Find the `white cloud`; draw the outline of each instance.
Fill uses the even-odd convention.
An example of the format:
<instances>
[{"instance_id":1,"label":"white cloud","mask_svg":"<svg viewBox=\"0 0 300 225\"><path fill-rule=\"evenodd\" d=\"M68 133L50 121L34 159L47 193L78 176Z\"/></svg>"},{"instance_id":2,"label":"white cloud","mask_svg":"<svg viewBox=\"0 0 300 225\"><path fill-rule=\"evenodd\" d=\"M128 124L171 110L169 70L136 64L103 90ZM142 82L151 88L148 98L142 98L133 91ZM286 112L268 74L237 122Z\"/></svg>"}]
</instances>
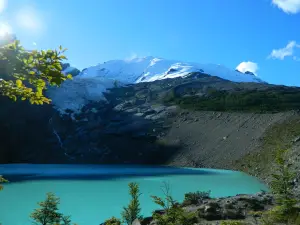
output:
<instances>
[{"instance_id":1,"label":"white cloud","mask_svg":"<svg viewBox=\"0 0 300 225\"><path fill-rule=\"evenodd\" d=\"M259 69L257 63L256 63L249 61L247 62L242 62L235 68L238 70L243 73L244 73L248 71L253 73L253 74L257 75L257 70Z\"/></svg>"},{"instance_id":2,"label":"white cloud","mask_svg":"<svg viewBox=\"0 0 300 225\"><path fill-rule=\"evenodd\" d=\"M300 0L272 0L272 4L276 5L278 8L282 9L285 13L294 14L299 13L300 11Z\"/></svg>"},{"instance_id":3,"label":"white cloud","mask_svg":"<svg viewBox=\"0 0 300 225\"><path fill-rule=\"evenodd\" d=\"M124 60L127 61L133 61L138 62L143 60L143 58L147 57L144 55L140 55L134 52L132 52L127 58L126 56Z\"/></svg>"},{"instance_id":4,"label":"white cloud","mask_svg":"<svg viewBox=\"0 0 300 225\"><path fill-rule=\"evenodd\" d=\"M273 49L271 53L268 57L269 58L278 59L282 60L286 57L289 56L293 56L295 47L296 48L300 48L300 45L295 42L297 41L290 41L284 48L278 49Z\"/></svg>"},{"instance_id":5,"label":"white cloud","mask_svg":"<svg viewBox=\"0 0 300 225\"><path fill-rule=\"evenodd\" d=\"M36 46L37 45L36 42L32 42L32 45Z\"/></svg>"},{"instance_id":6,"label":"white cloud","mask_svg":"<svg viewBox=\"0 0 300 225\"><path fill-rule=\"evenodd\" d=\"M41 15L32 7L27 6L22 8L18 11L17 11L15 19L16 19L16 22L19 27L28 31L35 34L39 33L44 29L43 19Z\"/></svg>"},{"instance_id":7,"label":"white cloud","mask_svg":"<svg viewBox=\"0 0 300 225\"><path fill-rule=\"evenodd\" d=\"M138 54L136 53L131 53L130 56L126 57L125 60L126 61L130 61L134 59L138 58Z\"/></svg>"}]
</instances>

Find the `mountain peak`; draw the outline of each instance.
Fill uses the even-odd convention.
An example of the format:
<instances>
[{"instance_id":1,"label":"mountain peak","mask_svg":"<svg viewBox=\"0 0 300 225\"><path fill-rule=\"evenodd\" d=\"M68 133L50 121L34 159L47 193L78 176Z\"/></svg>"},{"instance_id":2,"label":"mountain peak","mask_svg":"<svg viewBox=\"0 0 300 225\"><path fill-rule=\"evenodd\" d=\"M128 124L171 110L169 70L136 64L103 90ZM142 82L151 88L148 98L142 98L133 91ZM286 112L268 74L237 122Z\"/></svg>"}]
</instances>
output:
<instances>
[{"instance_id":1,"label":"mountain peak","mask_svg":"<svg viewBox=\"0 0 300 225\"><path fill-rule=\"evenodd\" d=\"M79 75L75 76L73 80L64 82L62 86L58 89L47 90L55 105L61 112L66 109L77 111L90 101L95 101L106 100L103 93L107 91L107 89L114 87L116 81L120 84L131 84L145 82L150 82L169 78L186 77L197 71L199 76L195 77L196 79L203 74L219 77L223 79L235 82L247 82L264 83L258 77L230 69L222 65L214 64L204 64L184 62L176 60L171 60L150 56L140 58L135 58L128 60L111 60L104 63L89 67L81 71ZM77 72L70 65L65 65L66 69L62 72L68 72L72 71Z\"/></svg>"},{"instance_id":2,"label":"mountain peak","mask_svg":"<svg viewBox=\"0 0 300 225\"><path fill-rule=\"evenodd\" d=\"M147 82L169 78L184 77L190 73L199 71L213 76L217 76L224 79L236 82L262 82L259 78L255 77L253 73L249 72L243 73L239 71L230 69L220 64L204 64L184 62L176 60L170 60L158 57L150 56L145 57L140 57L122 60L111 60L101 64L87 68L79 75L82 77L98 77L116 80L126 83L132 83Z\"/></svg>"}]
</instances>

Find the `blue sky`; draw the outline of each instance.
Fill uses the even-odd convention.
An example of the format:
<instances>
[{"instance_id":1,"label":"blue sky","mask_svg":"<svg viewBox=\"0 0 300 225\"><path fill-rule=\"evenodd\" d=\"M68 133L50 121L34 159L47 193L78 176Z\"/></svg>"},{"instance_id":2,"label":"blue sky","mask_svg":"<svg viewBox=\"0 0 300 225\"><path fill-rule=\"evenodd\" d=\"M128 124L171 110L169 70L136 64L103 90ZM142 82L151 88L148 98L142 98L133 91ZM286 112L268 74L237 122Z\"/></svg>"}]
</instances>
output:
<instances>
[{"instance_id":1,"label":"blue sky","mask_svg":"<svg viewBox=\"0 0 300 225\"><path fill-rule=\"evenodd\" d=\"M10 1L0 0L0 31L9 30L16 34L26 48L33 48L42 49L55 48L61 45L68 48L67 55L70 63L81 69L99 63L113 59L123 59L136 56L141 57L150 55L154 56L191 62L222 64L234 69L241 63L240 67L256 72L260 78L270 83L300 86L300 0L84 0L8 0Z\"/></svg>"}]
</instances>

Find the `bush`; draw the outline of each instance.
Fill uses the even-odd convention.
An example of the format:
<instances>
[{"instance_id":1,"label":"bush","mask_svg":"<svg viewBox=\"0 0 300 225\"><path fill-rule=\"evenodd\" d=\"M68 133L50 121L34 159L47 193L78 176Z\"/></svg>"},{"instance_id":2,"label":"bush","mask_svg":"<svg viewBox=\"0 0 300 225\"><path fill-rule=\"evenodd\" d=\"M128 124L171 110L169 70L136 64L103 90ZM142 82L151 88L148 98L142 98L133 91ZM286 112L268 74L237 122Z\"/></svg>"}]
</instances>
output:
<instances>
[{"instance_id":1,"label":"bush","mask_svg":"<svg viewBox=\"0 0 300 225\"><path fill-rule=\"evenodd\" d=\"M129 225L131 225L135 219L142 219L141 215L140 214L141 209L140 207L139 196L141 195L139 189L139 187L137 183L129 183L129 193L131 196L131 200L128 206L127 207L123 207L122 217L123 221Z\"/></svg>"},{"instance_id":2,"label":"bush","mask_svg":"<svg viewBox=\"0 0 300 225\"><path fill-rule=\"evenodd\" d=\"M262 221L264 225L269 225L277 223L293 224L298 225L300 221L300 209L295 206L298 202L293 193L293 186L292 182L295 177L295 173L291 171L290 166L287 161L286 156L287 150L281 150L276 152L276 162L277 168L276 172L272 174L271 189L274 195L276 202L276 206L271 209L262 215Z\"/></svg>"},{"instance_id":3,"label":"bush","mask_svg":"<svg viewBox=\"0 0 300 225\"><path fill-rule=\"evenodd\" d=\"M230 220L232 221L223 221L222 220L221 225L244 225L246 224L242 221L234 221Z\"/></svg>"},{"instance_id":4,"label":"bush","mask_svg":"<svg viewBox=\"0 0 300 225\"><path fill-rule=\"evenodd\" d=\"M180 206L176 205L177 206L172 206L166 213L161 215L157 213L155 213L154 212L153 217L156 221L157 225L191 225L198 222L198 221L197 217L195 213L189 213L184 211Z\"/></svg>"},{"instance_id":5,"label":"bush","mask_svg":"<svg viewBox=\"0 0 300 225\"><path fill-rule=\"evenodd\" d=\"M210 197L211 191L203 192L198 191L196 192L190 192L185 194L185 199L184 197L183 205L184 205L201 204L204 199L209 199Z\"/></svg>"},{"instance_id":6,"label":"bush","mask_svg":"<svg viewBox=\"0 0 300 225\"><path fill-rule=\"evenodd\" d=\"M104 224L107 225L121 225L121 220L118 219L114 217L111 218L107 220L106 220Z\"/></svg>"},{"instance_id":7,"label":"bush","mask_svg":"<svg viewBox=\"0 0 300 225\"><path fill-rule=\"evenodd\" d=\"M4 183L9 182L0 175L0 187L0 191L3 190L3 185L2 187L1 183Z\"/></svg>"},{"instance_id":8,"label":"bush","mask_svg":"<svg viewBox=\"0 0 300 225\"><path fill-rule=\"evenodd\" d=\"M196 223L198 221L197 217L195 213L191 213L185 212L183 208L175 201L174 200L170 194L170 190L168 184L165 183L163 190L162 188L165 198L165 199L155 196L151 196L155 203L162 207L164 209L164 213L160 214L155 212L153 213L153 217L156 221L157 225L190 225Z\"/></svg>"},{"instance_id":9,"label":"bush","mask_svg":"<svg viewBox=\"0 0 300 225\"><path fill-rule=\"evenodd\" d=\"M52 193L47 193L47 195L46 200L38 203L40 207L40 208L34 210L34 211L30 216L35 222L35 224L46 225L71 225L71 223L70 216L65 216L62 214L58 212L58 206L61 200Z\"/></svg>"}]
</instances>

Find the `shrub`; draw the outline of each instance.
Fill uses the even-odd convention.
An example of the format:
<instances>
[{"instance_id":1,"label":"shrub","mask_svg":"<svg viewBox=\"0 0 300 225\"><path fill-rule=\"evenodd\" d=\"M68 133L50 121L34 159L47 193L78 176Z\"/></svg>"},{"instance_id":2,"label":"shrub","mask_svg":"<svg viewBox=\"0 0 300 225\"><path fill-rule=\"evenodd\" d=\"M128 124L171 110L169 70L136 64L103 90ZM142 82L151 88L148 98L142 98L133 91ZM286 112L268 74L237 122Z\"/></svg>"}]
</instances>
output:
<instances>
[{"instance_id":1,"label":"shrub","mask_svg":"<svg viewBox=\"0 0 300 225\"><path fill-rule=\"evenodd\" d=\"M141 215L140 214L141 209L140 207L139 196L141 195L140 192L139 187L137 183L129 183L129 193L131 197L131 200L128 206L127 207L123 207L122 217L123 221L129 225L131 225L135 219L142 219Z\"/></svg>"},{"instance_id":2,"label":"shrub","mask_svg":"<svg viewBox=\"0 0 300 225\"><path fill-rule=\"evenodd\" d=\"M58 206L61 200L52 193L47 193L47 195L46 200L38 203L40 207L40 208L34 210L34 211L30 216L35 222L35 224L46 225L70 225L71 223L70 216L65 216L62 214L58 212Z\"/></svg>"},{"instance_id":3,"label":"shrub","mask_svg":"<svg viewBox=\"0 0 300 225\"><path fill-rule=\"evenodd\" d=\"M117 219L119 218L113 217L111 218L107 220L106 220L104 224L107 225L121 225L121 220Z\"/></svg>"},{"instance_id":4,"label":"shrub","mask_svg":"<svg viewBox=\"0 0 300 225\"><path fill-rule=\"evenodd\" d=\"M271 209L262 215L262 221L264 225L267 225L277 223L295 224L299 224L300 217L299 214L300 210L296 206L298 201L293 193L293 186L292 182L295 177L295 173L291 171L290 166L287 161L286 156L287 150L281 150L277 151L275 159L276 161L277 168L276 172L272 174L271 189L274 195L276 202L276 206Z\"/></svg>"},{"instance_id":5,"label":"shrub","mask_svg":"<svg viewBox=\"0 0 300 225\"><path fill-rule=\"evenodd\" d=\"M1 183L4 183L9 182L0 175L0 187L0 191L3 190L3 185L2 187Z\"/></svg>"},{"instance_id":6,"label":"shrub","mask_svg":"<svg viewBox=\"0 0 300 225\"><path fill-rule=\"evenodd\" d=\"M174 200L170 194L170 190L168 184L165 183L163 190L162 188L165 198L165 199L155 196L151 196L155 203L162 207L165 211L162 215L156 212L153 213L153 217L156 221L157 225L190 225L196 223L197 223L197 218L195 213L191 213L185 212L183 208Z\"/></svg>"},{"instance_id":7,"label":"shrub","mask_svg":"<svg viewBox=\"0 0 300 225\"><path fill-rule=\"evenodd\" d=\"M222 220L221 225L244 225L246 224L242 221L234 221L230 220L232 221L223 221Z\"/></svg>"},{"instance_id":8,"label":"shrub","mask_svg":"<svg viewBox=\"0 0 300 225\"><path fill-rule=\"evenodd\" d=\"M210 197L211 191L203 192L198 191L196 192L190 192L185 194L185 199L184 197L183 205L200 204L205 199L209 199Z\"/></svg>"}]
</instances>

